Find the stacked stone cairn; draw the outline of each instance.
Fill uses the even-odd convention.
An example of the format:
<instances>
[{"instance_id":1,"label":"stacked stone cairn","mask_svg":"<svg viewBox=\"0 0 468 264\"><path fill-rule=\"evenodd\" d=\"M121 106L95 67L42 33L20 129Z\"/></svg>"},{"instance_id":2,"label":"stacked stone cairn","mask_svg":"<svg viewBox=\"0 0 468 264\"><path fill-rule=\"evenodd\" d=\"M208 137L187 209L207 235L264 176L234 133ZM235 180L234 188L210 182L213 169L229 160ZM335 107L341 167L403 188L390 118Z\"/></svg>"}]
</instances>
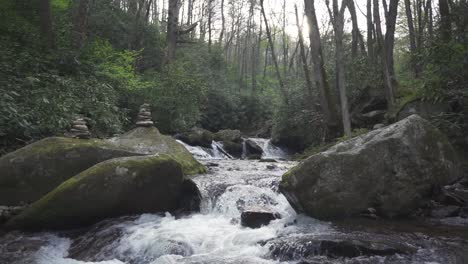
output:
<instances>
[{"instance_id":1,"label":"stacked stone cairn","mask_svg":"<svg viewBox=\"0 0 468 264\"><path fill-rule=\"evenodd\" d=\"M152 118L150 106L149 104L144 104L140 106L139 114L138 115L136 125L139 127L149 127L154 126L154 121L153 123Z\"/></svg>"},{"instance_id":2,"label":"stacked stone cairn","mask_svg":"<svg viewBox=\"0 0 468 264\"><path fill-rule=\"evenodd\" d=\"M68 137L83 139L88 139L92 136L91 135L87 126L87 122L82 118L78 118L72 122L70 131L65 135Z\"/></svg>"}]
</instances>

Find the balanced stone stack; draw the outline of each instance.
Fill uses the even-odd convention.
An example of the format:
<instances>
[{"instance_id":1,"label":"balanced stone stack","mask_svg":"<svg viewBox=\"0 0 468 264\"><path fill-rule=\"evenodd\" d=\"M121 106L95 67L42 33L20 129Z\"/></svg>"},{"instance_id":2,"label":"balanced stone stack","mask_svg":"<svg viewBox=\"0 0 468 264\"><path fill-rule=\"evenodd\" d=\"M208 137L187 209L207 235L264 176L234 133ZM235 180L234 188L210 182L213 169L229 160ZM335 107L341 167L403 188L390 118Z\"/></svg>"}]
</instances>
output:
<instances>
[{"instance_id":1,"label":"balanced stone stack","mask_svg":"<svg viewBox=\"0 0 468 264\"><path fill-rule=\"evenodd\" d=\"M136 125L139 127L150 127L154 125L154 121L153 123L152 118L150 107L150 105L148 104L143 104L140 108L139 113L137 119Z\"/></svg>"},{"instance_id":2,"label":"balanced stone stack","mask_svg":"<svg viewBox=\"0 0 468 264\"><path fill-rule=\"evenodd\" d=\"M66 135L66 136L74 138L87 139L89 139L91 136L85 120L81 118L78 118L72 122L72 126L70 130Z\"/></svg>"}]
</instances>

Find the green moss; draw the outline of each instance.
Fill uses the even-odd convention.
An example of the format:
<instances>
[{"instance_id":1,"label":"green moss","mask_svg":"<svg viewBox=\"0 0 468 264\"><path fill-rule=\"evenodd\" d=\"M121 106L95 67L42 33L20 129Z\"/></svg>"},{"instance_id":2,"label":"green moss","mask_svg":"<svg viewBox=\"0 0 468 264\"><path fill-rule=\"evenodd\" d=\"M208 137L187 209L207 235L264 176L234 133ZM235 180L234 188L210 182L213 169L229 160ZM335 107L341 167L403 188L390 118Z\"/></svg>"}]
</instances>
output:
<instances>
[{"instance_id":1,"label":"green moss","mask_svg":"<svg viewBox=\"0 0 468 264\"><path fill-rule=\"evenodd\" d=\"M120 167L129 169L128 175L133 175L134 171L137 177L147 178L151 178L154 173L161 175L160 184L164 185L166 181L173 183L178 181L182 182L181 166L171 157L167 155L150 156L119 158L105 161L94 166L69 179L34 203L19 215L7 223L7 228L18 228L33 229L50 226L54 223L60 228L60 219L64 219L67 221L78 222L72 218L82 219L86 222L94 219L98 219L101 215L112 214L119 214L120 210L117 207L126 205L119 205L121 199L131 199L131 193L125 190L132 181L125 175L121 176L117 175L115 170ZM170 175L181 177L180 178L168 179ZM108 183L114 187L107 187ZM136 203L134 207L139 207ZM73 208L69 208L72 204Z\"/></svg>"}]
</instances>

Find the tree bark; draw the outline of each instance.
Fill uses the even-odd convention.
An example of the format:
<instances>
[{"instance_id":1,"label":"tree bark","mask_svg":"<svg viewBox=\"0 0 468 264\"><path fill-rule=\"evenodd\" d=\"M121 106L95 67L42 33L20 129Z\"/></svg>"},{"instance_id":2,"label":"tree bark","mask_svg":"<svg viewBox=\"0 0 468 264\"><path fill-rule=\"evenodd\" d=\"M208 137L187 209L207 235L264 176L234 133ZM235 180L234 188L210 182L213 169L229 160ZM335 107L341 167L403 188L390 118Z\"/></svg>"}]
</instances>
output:
<instances>
[{"instance_id":1,"label":"tree bark","mask_svg":"<svg viewBox=\"0 0 468 264\"><path fill-rule=\"evenodd\" d=\"M262 13L263 18L265 26L265 29L269 43L271 54L272 60L275 67L276 75L280 87L280 91L282 94L286 103L288 103L288 99L286 89L285 91L285 86L282 78L281 75L277 59L275 51L274 44L266 15L264 8L264 0L260 0L261 13Z\"/></svg>"},{"instance_id":2,"label":"tree bark","mask_svg":"<svg viewBox=\"0 0 468 264\"><path fill-rule=\"evenodd\" d=\"M379 0L374 0L374 21L376 26L377 40L379 44L379 47L382 59L382 65L384 77L385 91L387 101L389 108L396 104L395 103L394 90L392 78L390 70L390 63L388 60L388 53L385 51L391 47L386 46L387 42L384 39L381 27L381 23L379 9Z\"/></svg>"},{"instance_id":3,"label":"tree bark","mask_svg":"<svg viewBox=\"0 0 468 264\"><path fill-rule=\"evenodd\" d=\"M439 8L441 24L440 27L442 40L446 41L447 42L451 40L451 22L449 4L449 0L439 0Z\"/></svg>"},{"instance_id":4,"label":"tree bark","mask_svg":"<svg viewBox=\"0 0 468 264\"><path fill-rule=\"evenodd\" d=\"M369 63L374 64L376 60L375 57L375 49L374 45L375 41L373 36L374 28L373 20L372 15L372 0L367 0L367 12L366 16L367 22L367 44Z\"/></svg>"},{"instance_id":5,"label":"tree bark","mask_svg":"<svg viewBox=\"0 0 468 264\"><path fill-rule=\"evenodd\" d=\"M178 33L178 21L180 6L180 0L169 0L168 20L167 22L166 45L167 45L166 50L165 64L169 64L172 63L175 57L177 43Z\"/></svg>"},{"instance_id":6,"label":"tree bark","mask_svg":"<svg viewBox=\"0 0 468 264\"><path fill-rule=\"evenodd\" d=\"M221 0L221 20L222 18L221 25L221 31L219 37L219 44L222 48L222 44L225 30L225 23L224 6L224 0Z\"/></svg>"},{"instance_id":7,"label":"tree bark","mask_svg":"<svg viewBox=\"0 0 468 264\"><path fill-rule=\"evenodd\" d=\"M41 34L44 40L46 47L50 49L55 47L54 46L54 35L52 25L52 16L50 4L50 0L40 0L39 3L39 8L40 28Z\"/></svg>"},{"instance_id":8,"label":"tree bark","mask_svg":"<svg viewBox=\"0 0 468 264\"><path fill-rule=\"evenodd\" d=\"M362 38L361 34L359 30L358 21L356 11L355 4L353 0L348 0L347 3L349 12L350 12L352 24L352 56L353 58L357 56L358 48L361 37ZM361 46L361 50L363 49Z\"/></svg>"},{"instance_id":9,"label":"tree bark","mask_svg":"<svg viewBox=\"0 0 468 264\"><path fill-rule=\"evenodd\" d=\"M299 39L299 43L300 55L302 61L302 65L306 82L307 88L310 98L312 98L312 86L313 86L309 68L306 56L304 43L304 39L301 26L300 27L299 21L299 17L298 12L297 5L295 5L296 24L297 26Z\"/></svg>"},{"instance_id":10,"label":"tree bark","mask_svg":"<svg viewBox=\"0 0 468 264\"><path fill-rule=\"evenodd\" d=\"M333 130L338 127L339 119L334 98L331 93L330 90L326 75L321 44L320 33L318 26L314 0L304 0L306 16L307 16L309 27L310 51L314 76L314 80L318 89L320 97L320 103L324 117L329 128Z\"/></svg>"},{"instance_id":11,"label":"tree bark","mask_svg":"<svg viewBox=\"0 0 468 264\"><path fill-rule=\"evenodd\" d=\"M416 62L415 57L417 50L416 43L416 39L413 19L411 5L411 0L405 0L405 8L406 12L407 20L409 35L410 45L411 63L411 67L413 71L413 73L417 78L419 75L419 73L417 65L417 60Z\"/></svg>"},{"instance_id":12,"label":"tree bark","mask_svg":"<svg viewBox=\"0 0 468 264\"><path fill-rule=\"evenodd\" d=\"M81 49L86 38L86 30L88 18L89 6L89 0L80 0L78 4L77 9L74 15L73 21L72 38L72 46L75 50L79 50Z\"/></svg>"},{"instance_id":13,"label":"tree bark","mask_svg":"<svg viewBox=\"0 0 468 264\"><path fill-rule=\"evenodd\" d=\"M332 5L333 11L329 9L329 0L326 0L327 5L331 21L334 29L335 35L335 54L336 76L336 81L340 95L341 110L342 114L342 119L344 131L345 136L350 137L352 136L350 116L349 114L348 103L346 92L345 65L344 58L344 48L343 44L344 30L344 16L345 8L347 4L347 0L343 0L340 8L338 4L338 0L334 0Z\"/></svg>"}]
</instances>

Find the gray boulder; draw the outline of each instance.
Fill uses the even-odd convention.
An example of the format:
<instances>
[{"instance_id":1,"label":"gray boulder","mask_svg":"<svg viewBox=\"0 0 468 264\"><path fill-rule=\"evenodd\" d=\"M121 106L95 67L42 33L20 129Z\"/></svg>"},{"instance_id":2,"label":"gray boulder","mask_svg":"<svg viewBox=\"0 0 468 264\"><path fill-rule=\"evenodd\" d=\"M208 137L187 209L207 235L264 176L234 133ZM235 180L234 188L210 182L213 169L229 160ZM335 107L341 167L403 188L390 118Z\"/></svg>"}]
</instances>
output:
<instances>
[{"instance_id":1,"label":"gray boulder","mask_svg":"<svg viewBox=\"0 0 468 264\"><path fill-rule=\"evenodd\" d=\"M378 214L385 217L405 216L430 200L434 186L443 186L454 181L461 176L461 167L453 149L444 135L427 121L415 114L397 123L338 144L324 152L311 156L285 174L280 185L280 189L296 210L302 212L319 219L333 219L343 217L355 216L371 207L376 209Z\"/></svg>"},{"instance_id":2,"label":"gray boulder","mask_svg":"<svg viewBox=\"0 0 468 264\"><path fill-rule=\"evenodd\" d=\"M175 137L178 139L192 146L199 146L209 148L211 148L211 145L214 138L214 134L207 130L201 128L195 127L190 130L179 134Z\"/></svg>"},{"instance_id":3,"label":"gray boulder","mask_svg":"<svg viewBox=\"0 0 468 264\"><path fill-rule=\"evenodd\" d=\"M224 150L232 156L236 158L240 158L242 155L243 150L241 132L238 130L221 130L214 134L214 139L217 141L222 141L223 146Z\"/></svg>"},{"instance_id":4,"label":"gray boulder","mask_svg":"<svg viewBox=\"0 0 468 264\"><path fill-rule=\"evenodd\" d=\"M140 155L131 150L120 149L111 143L96 139L86 140L58 137L52 137L41 140L1 157L0 160L0 205L13 206L21 205L34 202L69 178L90 167L100 162L114 158Z\"/></svg>"},{"instance_id":5,"label":"gray boulder","mask_svg":"<svg viewBox=\"0 0 468 264\"><path fill-rule=\"evenodd\" d=\"M252 159L260 159L263 153L263 150L261 146L260 146L254 141L250 139L247 139L246 141L245 139L246 153L247 158Z\"/></svg>"},{"instance_id":6,"label":"gray boulder","mask_svg":"<svg viewBox=\"0 0 468 264\"><path fill-rule=\"evenodd\" d=\"M53 229L65 229L86 226L107 218L135 214L163 212L177 210L180 206L183 195L184 183L184 177L181 165L172 157L165 155L154 156L132 157L112 159L98 164L69 179L39 200L35 202L18 215L9 220L6 224L6 229L23 229L30 230Z\"/></svg>"}]
</instances>

